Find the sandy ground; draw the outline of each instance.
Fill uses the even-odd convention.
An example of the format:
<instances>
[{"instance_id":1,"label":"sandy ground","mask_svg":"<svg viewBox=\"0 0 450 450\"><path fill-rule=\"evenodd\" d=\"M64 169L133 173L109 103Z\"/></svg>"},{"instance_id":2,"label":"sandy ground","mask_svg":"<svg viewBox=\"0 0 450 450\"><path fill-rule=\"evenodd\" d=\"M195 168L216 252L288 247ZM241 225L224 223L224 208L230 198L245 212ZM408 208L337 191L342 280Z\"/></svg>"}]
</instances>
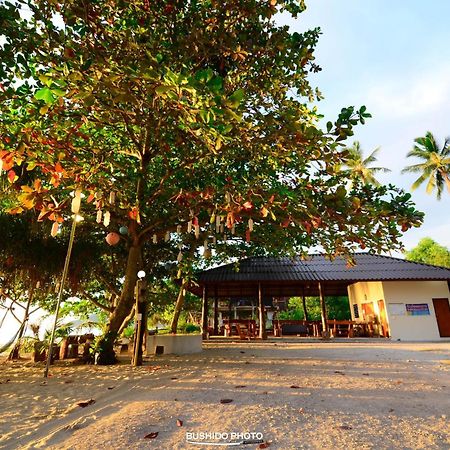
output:
<instances>
[{"instance_id":1,"label":"sandy ground","mask_svg":"<svg viewBox=\"0 0 450 450\"><path fill-rule=\"evenodd\" d=\"M41 448L50 449L202 449L219 447L188 444L185 433L211 432L226 433L261 432L272 449L450 449L450 343L411 344L376 341L365 343L344 341L331 343L285 342L273 343L241 342L235 343L209 342L201 354L180 356L169 355L152 358L142 367L134 369L125 364L110 367L80 366L68 363L51 367L51 377L44 381L42 365L21 362L0 364L0 448L13 449ZM76 404L91 399L96 401L83 408ZM259 448L258 443L231 448ZM151 433L159 433L153 440L144 437ZM220 399L231 399L232 403L222 404Z\"/></svg>"}]
</instances>

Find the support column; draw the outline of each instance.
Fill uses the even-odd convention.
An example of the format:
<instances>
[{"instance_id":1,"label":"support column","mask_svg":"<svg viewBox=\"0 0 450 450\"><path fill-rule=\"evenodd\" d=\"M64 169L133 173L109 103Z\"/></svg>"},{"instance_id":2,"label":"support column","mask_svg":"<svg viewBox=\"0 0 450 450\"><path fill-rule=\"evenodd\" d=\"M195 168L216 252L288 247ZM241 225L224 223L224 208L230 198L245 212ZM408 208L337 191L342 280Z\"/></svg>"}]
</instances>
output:
<instances>
[{"instance_id":1,"label":"support column","mask_svg":"<svg viewBox=\"0 0 450 450\"><path fill-rule=\"evenodd\" d=\"M216 337L219 333L218 314L218 290L216 285L215 287L214 306L214 316L213 333Z\"/></svg>"},{"instance_id":2,"label":"support column","mask_svg":"<svg viewBox=\"0 0 450 450\"><path fill-rule=\"evenodd\" d=\"M259 282L258 287L258 293L259 315L259 338L264 340L267 339L267 334L265 324L266 326L265 309L263 300L261 284Z\"/></svg>"},{"instance_id":3,"label":"support column","mask_svg":"<svg viewBox=\"0 0 450 450\"><path fill-rule=\"evenodd\" d=\"M302 302L304 314L304 319L305 321L309 321L308 311L307 310L306 304L305 289L303 285L302 294Z\"/></svg>"},{"instance_id":4,"label":"support column","mask_svg":"<svg viewBox=\"0 0 450 450\"><path fill-rule=\"evenodd\" d=\"M203 287L203 292L202 313L202 339L206 340L208 337L208 301L206 285L204 286Z\"/></svg>"},{"instance_id":5,"label":"support column","mask_svg":"<svg viewBox=\"0 0 450 450\"><path fill-rule=\"evenodd\" d=\"M322 330L322 337L326 339L330 338L329 337L329 334L327 320L328 319L323 289L322 285L319 281L318 285L319 289L320 304L321 308Z\"/></svg>"}]
</instances>

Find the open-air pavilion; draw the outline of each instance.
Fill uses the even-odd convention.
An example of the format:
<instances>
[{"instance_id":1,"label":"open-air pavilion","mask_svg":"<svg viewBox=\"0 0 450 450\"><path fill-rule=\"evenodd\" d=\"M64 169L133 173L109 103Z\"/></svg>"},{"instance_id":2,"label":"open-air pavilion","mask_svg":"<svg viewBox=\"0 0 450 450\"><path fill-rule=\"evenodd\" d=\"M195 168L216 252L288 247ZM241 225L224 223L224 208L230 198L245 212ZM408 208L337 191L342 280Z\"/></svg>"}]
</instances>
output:
<instances>
[{"instance_id":1,"label":"open-air pavilion","mask_svg":"<svg viewBox=\"0 0 450 450\"><path fill-rule=\"evenodd\" d=\"M219 334L219 303L226 302L231 315L233 304L242 299L256 299L259 323L258 336L262 339L266 338L266 309L273 306L274 299L316 296L320 298L322 316L320 334L328 336L329 325L325 301L326 296L349 296L352 323L364 325L370 322L379 324L380 335L405 340L433 340L450 337L450 318L449 293L450 269L412 262L392 257L362 253L354 255L355 265L350 267L344 258L329 259L322 255L314 254L304 259L289 257L252 257L230 264L204 271L198 274L197 285L191 284L187 289L203 298L202 321L203 337ZM212 300L212 327L208 316Z\"/></svg>"}]
</instances>

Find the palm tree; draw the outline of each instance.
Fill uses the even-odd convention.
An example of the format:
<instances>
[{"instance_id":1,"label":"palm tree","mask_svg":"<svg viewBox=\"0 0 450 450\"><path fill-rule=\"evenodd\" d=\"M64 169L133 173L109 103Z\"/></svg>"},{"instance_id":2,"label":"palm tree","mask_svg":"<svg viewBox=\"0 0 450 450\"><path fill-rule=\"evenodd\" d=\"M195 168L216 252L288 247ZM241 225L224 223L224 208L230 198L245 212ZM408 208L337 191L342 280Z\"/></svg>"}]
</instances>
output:
<instances>
[{"instance_id":1,"label":"palm tree","mask_svg":"<svg viewBox=\"0 0 450 450\"><path fill-rule=\"evenodd\" d=\"M369 167L369 165L377 161L376 156L380 149L380 147L376 148L368 157L364 158L362 149L359 142L355 141L351 147L346 148L347 156L345 159L344 164L346 168L345 172L346 172L353 178L358 178L365 184L372 184L379 187L380 183L376 179L374 175L378 172L384 172L382 173L390 172L390 169L382 167Z\"/></svg>"},{"instance_id":2,"label":"palm tree","mask_svg":"<svg viewBox=\"0 0 450 450\"><path fill-rule=\"evenodd\" d=\"M415 157L423 160L423 162L405 167L401 173L421 173L410 189L414 190L428 179L426 191L429 195L437 187L437 199L440 200L445 182L450 193L450 137L446 138L443 146L440 149L436 140L431 132L427 132L425 137L420 137L415 139L415 144L413 148L407 155L407 157Z\"/></svg>"}]
</instances>

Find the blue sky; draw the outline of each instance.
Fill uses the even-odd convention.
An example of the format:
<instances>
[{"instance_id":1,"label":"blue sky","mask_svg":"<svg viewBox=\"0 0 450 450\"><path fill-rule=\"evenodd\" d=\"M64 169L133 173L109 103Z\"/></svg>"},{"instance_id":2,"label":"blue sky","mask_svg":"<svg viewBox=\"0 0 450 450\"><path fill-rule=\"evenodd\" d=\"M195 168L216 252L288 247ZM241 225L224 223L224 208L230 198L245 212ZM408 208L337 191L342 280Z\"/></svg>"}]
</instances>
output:
<instances>
[{"instance_id":1,"label":"blue sky","mask_svg":"<svg viewBox=\"0 0 450 450\"><path fill-rule=\"evenodd\" d=\"M393 172L378 176L379 181L395 184L408 190L415 179L414 175L400 175L401 169L418 161L405 157L413 145L413 140L430 130L441 143L446 136L450 136L450 28L447 21L450 16L450 1L446 0L405 0L401 1L373 0L307 0L308 9L295 22L282 17L279 22L288 23L293 31L302 31L319 26L323 32L316 50L316 61L324 70L311 78L313 85L318 87L326 98L318 104L319 111L329 120L334 120L342 107L352 105L357 106L366 105L373 118L355 131L354 140L359 140L366 155L380 145L379 165L390 168ZM450 193L444 191L442 201L437 201L435 195L426 195L424 186L412 193L417 208L426 213L424 224L421 228L408 231L403 240L407 249L414 247L422 237L429 236L441 244L450 247Z\"/></svg>"}]
</instances>

